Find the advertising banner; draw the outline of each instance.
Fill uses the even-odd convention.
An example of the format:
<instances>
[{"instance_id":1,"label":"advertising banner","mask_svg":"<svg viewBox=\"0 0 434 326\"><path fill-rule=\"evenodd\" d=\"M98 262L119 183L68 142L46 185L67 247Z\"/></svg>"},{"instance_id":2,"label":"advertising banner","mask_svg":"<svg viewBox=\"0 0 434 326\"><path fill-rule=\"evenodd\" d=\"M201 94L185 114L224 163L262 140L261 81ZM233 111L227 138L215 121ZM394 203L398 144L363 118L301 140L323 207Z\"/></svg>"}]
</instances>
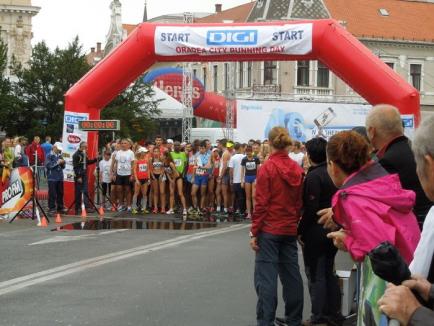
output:
<instances>
[{"instance_id":1,"label":"advertising banner","mask_svg":"<svg viewBox=\"0 0 434 326\"><path fill-rule=\"evenodd\" d=\"M269 131L275 126L283 126L287 128L292 138L302 142L304 142L318 135L320 126L323 136L329 137L340 131L350 129L356 126L364 126L367 113L371 107L370 105L358 104L324 103L312 103L280 101L259 101L239 100L237 103L237 128L239 137L239 141L247 141L250 139L258 139L262 140L268 138Z\"/></svg>"},{"instance_id":2,"label":"advertising banner","mask_svg":"<svg viewBox=\"0 0 434 326\"><path fill-rule=\"evenodd\" d=\"M0 218L5 219L10 219L14 217L24 206L32 197L33 189L33 181L32 170L27 167L20 167L12 170L11 172L8 185L4 189L1 194L2 198L2 205L0 209Z\"/></svg>"},{"instance_id":3,"label":"advertising banner","mask_svg":"<svg viewBox=\"0 0 434 326\"><path fill-rule=\"evenodd\" d=\"M194 54L205 56L210 55L258 54L268 54L273 53L277 54L300 55L309 54L312 50L312 24L289 24L274 26L210 26L204 27L182 26L157 26L155 33L155 54L163 56L189 55Z\"/></svg>"},{"instance_id":4,"label":"advertising banner","mask_svg":"<svg viewBox=\"0 0 434 326\"><path fill-rule=\"evenodd\" d=\"M66 110L64 115L63 136L62 138L63 142L63 157L65 161L64 177L64 181L69 182L74 182L74 174L72 162L72 157L79 147L80 143L83 141L87 141L88 136L88 132L79 129L79 121L85 120L89 120L89 113L78 113L67 111Z\"/></svg>"}]
</instances>

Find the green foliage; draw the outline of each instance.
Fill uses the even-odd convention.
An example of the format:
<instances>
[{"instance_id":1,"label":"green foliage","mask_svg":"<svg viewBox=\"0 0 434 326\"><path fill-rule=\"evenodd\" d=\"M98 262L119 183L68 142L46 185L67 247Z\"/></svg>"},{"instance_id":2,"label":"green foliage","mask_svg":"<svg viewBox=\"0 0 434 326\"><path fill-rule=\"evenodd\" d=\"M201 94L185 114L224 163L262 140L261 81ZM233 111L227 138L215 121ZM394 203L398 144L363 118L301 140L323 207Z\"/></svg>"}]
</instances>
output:
<instances>
[{"instance_id":1,"label":"green foliage","mask_svg":"<svg viewBox=\"0 0 434 326\"><path fill-rule=\"evenodd\" d=\"M35 135L43 136L48 135L57 138L61 136L63 124L64 104L64 96L68 89L92 68L87 61L77 37L64 49L55 48L52 52L43 41L34 46L31 59L26 67L14 62L11 68L16 81L12 83L6 77L0 77L0 128L10 135L24 135L31 139ZM151 100L152 88L138 79L134 84L116 98L102 113L102 119L121 119L121 129L120 136L126 136L142 140L153 127L152 119L158 115L157 103ZM7 65L7 47L0 43L0 68L3 76Z\"/></svg>"}]
</instances>

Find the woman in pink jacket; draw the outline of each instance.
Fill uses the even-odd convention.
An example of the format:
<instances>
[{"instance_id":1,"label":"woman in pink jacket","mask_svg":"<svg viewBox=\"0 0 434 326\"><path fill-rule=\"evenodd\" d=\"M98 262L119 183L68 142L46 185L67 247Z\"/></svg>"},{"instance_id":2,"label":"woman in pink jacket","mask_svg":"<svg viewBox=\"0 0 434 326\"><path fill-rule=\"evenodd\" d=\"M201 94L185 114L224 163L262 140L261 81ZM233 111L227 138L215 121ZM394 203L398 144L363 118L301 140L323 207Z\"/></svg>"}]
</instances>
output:
<instances>
[{"instance_id":1,"label":"woman in pink jacket","mask_svg":"<svg viewBox=\"0 0 434 326\"><path fill-rule=\"evenodd\" d=\"M412 211L415 201L415 196L414 192L402 189L398 175L390 175L377 163L370 160L368 144L359 134L351 131L343 131L330 138L327 148L328 171L335 185L340 189L333 197L332 206L335 222L343 228L339 231L330 233L328 236L333 239L336 246L349 252L354 260L363 261L366 255L382 242L387 241L395 245L407 263L412 261L414 251L420 238L420 233L416 218Z\"/></svg>"}]
</instances>

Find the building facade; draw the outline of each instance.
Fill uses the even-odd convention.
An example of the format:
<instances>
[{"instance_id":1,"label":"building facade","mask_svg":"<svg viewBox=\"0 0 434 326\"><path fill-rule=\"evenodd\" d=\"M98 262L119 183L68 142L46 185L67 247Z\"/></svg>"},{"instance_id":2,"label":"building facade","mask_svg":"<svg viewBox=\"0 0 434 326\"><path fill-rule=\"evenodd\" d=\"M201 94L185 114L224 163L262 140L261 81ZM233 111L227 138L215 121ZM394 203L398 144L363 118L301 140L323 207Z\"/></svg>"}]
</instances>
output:
<instances>
[{"instance_id":1,"label":"building facade","mask_svg":"<svg viewBox=\"0 0 434 326\"><path fill-rule=\"evenodd\" d=\"M374 53L420 92L422 115L434 113L434 19L434 2L429 0L302 0L260 0L225 10L217 11L212 15L195 21L199 23L230 23L332 18L338 21ZM235 81L236 98L320 102L366 103L363 99L319 61L283 61L285 62L270 61L266 62L235 62L235 76L229 76L231 63L198 63L194 65L194 74L203 81L207 91L213 91L224 94L230 83L230 78Z\"/></svg>"},{"instance_id":2,"label":"building facade","mask_svg":"<svg viewBox=\"0 0 434 326\"><path fill-rule=\"evenodd\" d=\"M31 0L0 0L0 37L3 43L7 45L8 49L7 58L8 56L8 68L14 57L14 59L25 66L31 58L32 50L31 41L33 37L32 28L32 18L39 12L40 8L31 5ZM6 76L10 74L9 67L6 72Z\"/></svg>"}]
</instances>

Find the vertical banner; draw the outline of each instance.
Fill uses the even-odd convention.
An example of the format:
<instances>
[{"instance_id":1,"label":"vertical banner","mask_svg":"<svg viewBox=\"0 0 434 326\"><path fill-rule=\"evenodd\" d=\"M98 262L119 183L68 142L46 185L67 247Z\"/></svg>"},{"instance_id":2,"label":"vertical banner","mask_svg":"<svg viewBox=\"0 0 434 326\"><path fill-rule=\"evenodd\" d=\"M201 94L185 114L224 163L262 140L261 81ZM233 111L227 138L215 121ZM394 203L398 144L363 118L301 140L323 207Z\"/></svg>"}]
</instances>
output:
<instances>
[{"instance_id":1,"label":"vertical banner","mask_svg":"<svg viewBox=\"0 0 434 326\"><path fill-rule=\"evenodd\" d=\"M72 157L79 147L80 143L83 141L87 141L88 137L88 132L79 129L79 121L85 120L89 120L89 113L80 113L65 111L64 117L63 134L62 138L63 146L63 157L65 161L64 177L64 181L69 182L74 182L74 174L72 162Z\"/></svg>"},{"instance_id":2,"label":"vertical banner","mask_svg":"<svg viewBox=\"0 0 434 326\"><path fill-rule=\"evenodd\" d=\"M8 220L13 218L19 211L23 209L26 203L32 198L33 188L33 179L32 170L27 167L18 167L20 168L13 169L10 175L8 184L2 192L2 205L0 209L0 218L6 219Z\"/></svg>"}]
</instances>

